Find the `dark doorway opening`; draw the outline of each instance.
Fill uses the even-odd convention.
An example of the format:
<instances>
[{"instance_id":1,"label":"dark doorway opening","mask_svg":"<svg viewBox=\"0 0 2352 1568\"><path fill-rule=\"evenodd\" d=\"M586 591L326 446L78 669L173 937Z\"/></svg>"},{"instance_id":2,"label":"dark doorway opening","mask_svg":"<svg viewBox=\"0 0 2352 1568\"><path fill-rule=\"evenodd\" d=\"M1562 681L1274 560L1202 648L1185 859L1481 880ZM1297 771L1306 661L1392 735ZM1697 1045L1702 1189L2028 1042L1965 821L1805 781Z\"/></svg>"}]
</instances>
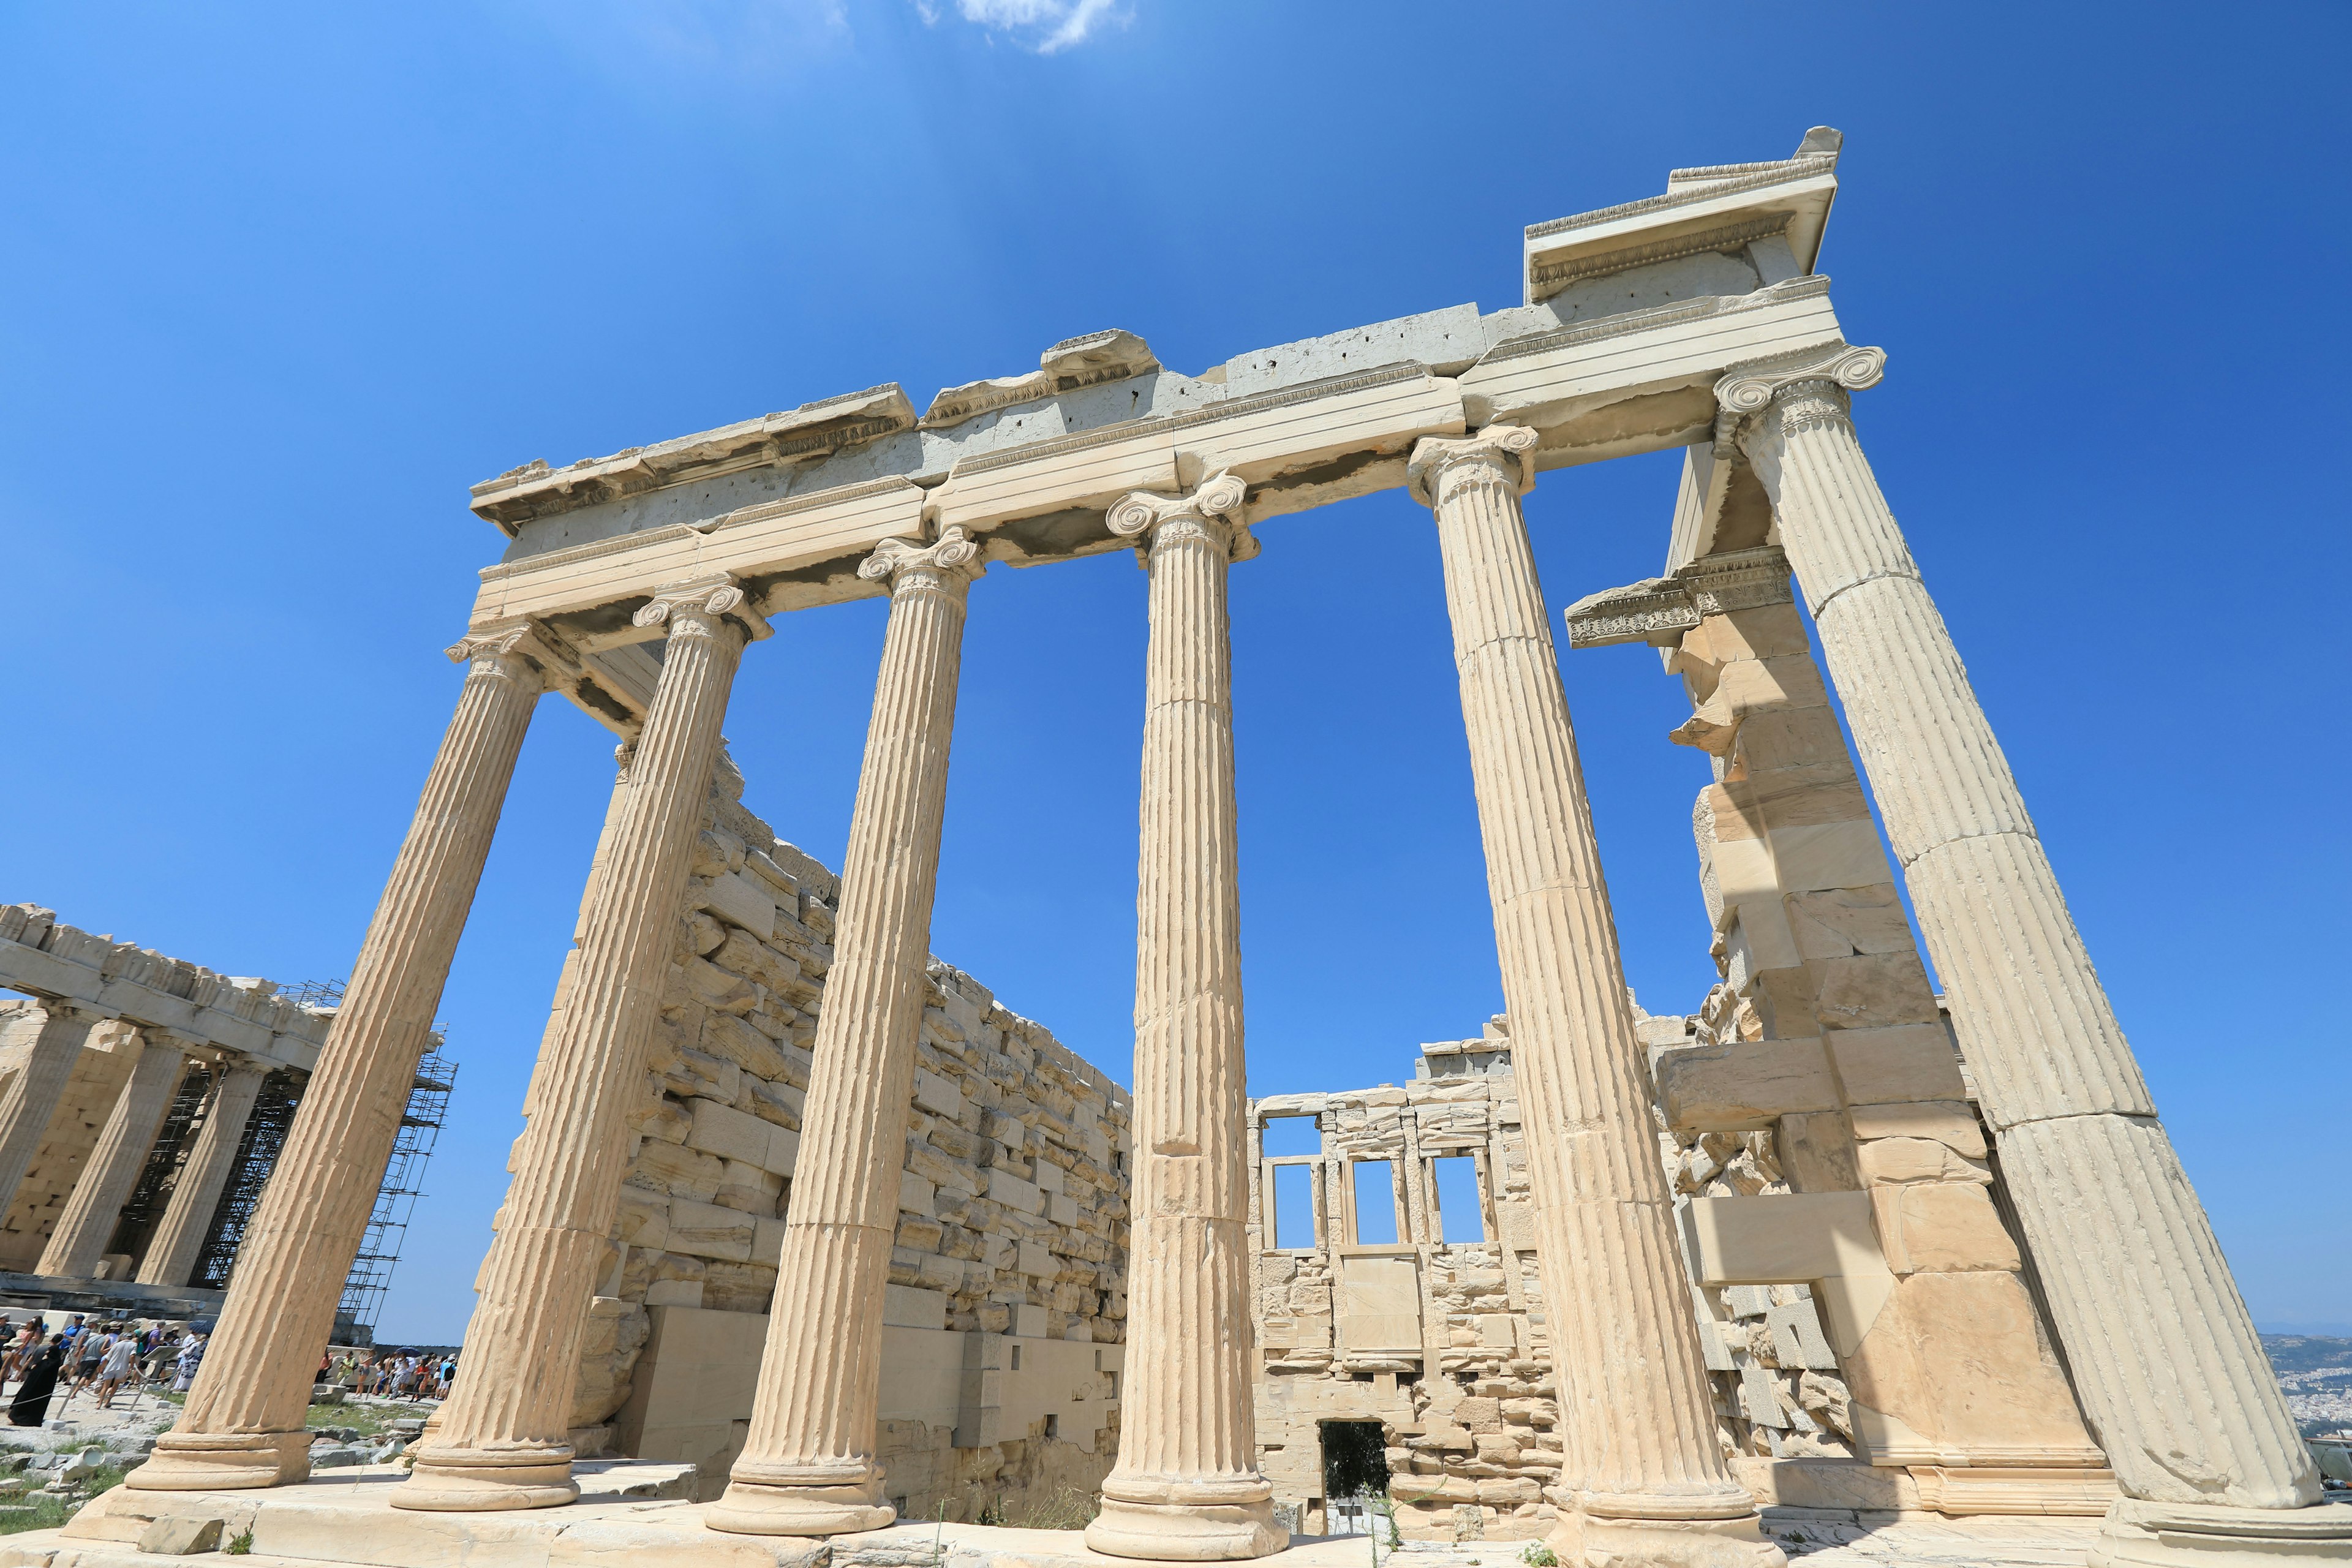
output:
<instances>
[{"instance_id":1,"label":"dark doorway opening","mask_svg":"<svg viewBox=\"0 0 2352 1568\"><path fill-rule=\"evenodd\" d=\"M1330 1421L1320 1424L1326 1500L1336 1500L1385 1493L1390 1480L1383 1425L1377 1421Z\"/></svg>"}]
</instances>

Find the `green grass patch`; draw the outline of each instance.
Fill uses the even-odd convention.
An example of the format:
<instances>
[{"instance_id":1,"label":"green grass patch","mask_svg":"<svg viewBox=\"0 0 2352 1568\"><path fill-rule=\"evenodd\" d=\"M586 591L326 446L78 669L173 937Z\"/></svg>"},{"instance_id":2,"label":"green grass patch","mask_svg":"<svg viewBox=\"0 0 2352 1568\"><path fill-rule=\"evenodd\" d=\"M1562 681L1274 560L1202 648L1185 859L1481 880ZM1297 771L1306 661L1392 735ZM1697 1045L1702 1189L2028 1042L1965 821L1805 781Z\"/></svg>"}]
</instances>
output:
<instances>
[{"instance_id":1,"label":"green grass patch","mask_svg":"<svg viewBox=\"0 0 2352 1568\"><path fill-rule=\"evenodd\" d=\"M86 1501L121 1483L126 1471L118 1466L108 1465L77 1484L74 1497L65 1498L29 1493L18 1498L0 1500L0 1507L10 1510L0 1514L0 1535L55 1528L63 1525Z\"/></svg>"}]
</instances>

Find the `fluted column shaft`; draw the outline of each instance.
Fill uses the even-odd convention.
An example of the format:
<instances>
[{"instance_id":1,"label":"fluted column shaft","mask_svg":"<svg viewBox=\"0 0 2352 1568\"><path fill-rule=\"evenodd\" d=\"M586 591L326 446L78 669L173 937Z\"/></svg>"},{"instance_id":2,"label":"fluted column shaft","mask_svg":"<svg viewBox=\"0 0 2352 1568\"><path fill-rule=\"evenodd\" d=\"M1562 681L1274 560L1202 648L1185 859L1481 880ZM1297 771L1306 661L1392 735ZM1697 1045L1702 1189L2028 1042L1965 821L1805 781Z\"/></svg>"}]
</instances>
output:
<instances>
[{"instance_id":1,"label":"fluted column shaft","mask_svg":"<svg viewBox=\"0 0 2352 1568\"><path fill-rule=\"evenodd\" d=\"M61 1003L44 1002L45 1019L23 1066L0 1095L0 1215L5 1215L56 1111L83 1047L104 1016Z\"/></svg>"},{"instance_id":2,"label":"fluted column shaft","mask_svg":"<svg viewBox=\"0 0 2352 1568\"><path fill-rule=\"evenodd\" d=\"M887 541L860 572L891 583L890 608L843 874L833 958L816 1029L801 1142L751 1423L726 1493L707 1516L714 1529L793 1536L879 1528L893 1521L877 1457L884 1300L896 1228L918 1037L931 990L927 971L967 595L976 548L952 526L936 545Z\"/></svg>"},{"instance_id":3,"label":"fluted column shaft","mask_svg":"<svg viewBox=\"0 0 2352 1568\"><path fill-rule=\"evenodd\" d=\"M285 1145L245 1237L219 1322L178 1423L125 1482L135 1489L191 1489L270 1486L307 1477L309 1394L383 1176L542 680L519 634L468 640L449 651L469 664L457 705Z\"/></svg>"},{"instance_id":4,"label":"fluted column shaft","mask_svg":"<svg viewBox=\"0 0 2352 1568\"><path fill-rule=\"evenodd\" d=\"M1772 1563L1750 1494L1729 1476L1717 1445L1711 1402L1653 1128L1619 950L1557 658L1519 500L1532 430L1493 426L1471 439L1423 439L1412 459L1413 488L1434 510L1528 1157L1529 1177L1565 1442L1559 1549L1683 1563Z\"/></svg>"},{"instance_id":5,"label":"fluted column shaft","mask_svg":"<svg viewBox=\"0 0 2352 1568\"><path fill-rule=\"evenodd\" d=\"M164 1214L151 1240L136 1277L140 1283L167 1286L189 1284L220 1200L234 1172L244 1132L266 1075L262 1068L239 1061L216 1076L194 1147L174 1179Z\"/></svg>"},{"instance_id":6,"label":"fluted column shaft","mask_svg":"<svg viewBox=\"0 0 2352 1568\"><path fill-rule=\"evenodd\" d=\"M733 679L745 644L741 592L720 577L663 589L638 624L669 623L661 675L628 771L627 791L577 954L569 997L534 1068L528 1117L497 1233L481 1272L457 1378L434 1433L419 1447L410 1478L389 1499L403 1509L472 1510L550 1506L575 1498L568 1422L589 1308L616 1213L628 1152L627 1113L642 1093L650 1034L656 1018Z\"/></svg>"},{"instance_id":7,"label":"fluted column shaft","mask_svg":"<svg viewBox=\"0 0 2352 1568\"><path fill-rule=\"evenodd\" d=\"M1253 1557L1281 1549L1287 1538L1272 1521L1271 1485L1258 1468L1254 1422L1245 1146L1246 1116L1231 672L1226 584L1229 562L1255 549L1239 522L1244 486L1220 475L1185 501L1137 494L1111 510L1113 531L1141 536L1148 551L1150 625L1139 818L1134 1133L1128 1325L1118 1465L1102 1485L1103 1510L1086 1533L1091 1548L1121 1556L1206 1561Z\"/></svg>"},{"instance_id":8,"label":"fluted column shaft","mask_svg":"<svg viewBox=\"0 0 2352 1568\"><path fill-rule=\"evenodd\" d=\"M1767 490L1948 1003L1962 1050L1976 1076L2014 1206L2042 1270L2052 1313L2091 1424L2128 1498L2250 1509L2294 1509L2318 1499L2318 1479L2211 1229L2171 1147L1965 669L1857 442L1844 388L1877 380L1877 351L1859 350L1813 375L1727 379L1719 392L1728 411L1752 413L1740 441Z\"/></svg>"},{"instance_id":9,"label":"fluted column shaft","mask_svg":"<svg viewBox=\"0 0 2352 1568\"><path fill-rule=\"evenodd\" d=\"M120 1218L121 1206L138 1180L188 1064L184 1053L159 1034L142 1029L141 1053L61 1213L37 1268L42 1275L92 1279Z\"/></svg>"}]
</instances>

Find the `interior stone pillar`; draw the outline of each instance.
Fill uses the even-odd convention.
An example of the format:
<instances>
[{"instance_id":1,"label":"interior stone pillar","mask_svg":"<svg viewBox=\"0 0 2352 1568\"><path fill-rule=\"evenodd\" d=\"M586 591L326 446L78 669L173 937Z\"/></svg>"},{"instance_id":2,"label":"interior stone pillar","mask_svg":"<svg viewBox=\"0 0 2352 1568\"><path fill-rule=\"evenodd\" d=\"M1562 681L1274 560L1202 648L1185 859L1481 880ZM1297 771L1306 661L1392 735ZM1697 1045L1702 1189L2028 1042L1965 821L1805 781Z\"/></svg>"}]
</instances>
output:
<instances>
[{"instance_id":1,"label":"interior stone pillar","mask_svg":"<svg viewBox=\"0 0 2352 1568\"><path fill-rule=\"evenodd\" d=\"M23 1066L0 1092L0 1215L5 1215L54 1115L79 1055L94 1028L106 1020L104 1016L61 1002L43 1001L45 1019Z\"/></svg>"},{"instance_id":2,"label":"interior stone pillar","mask_svg":"<svg viewBox=\"0 0 2352 1568\"><path fill-rule=\"evenodd\" d=\"M1967 674L1855 437L1847 392L1876 384L1885 358L1876 348L1843 348L1825 355L1729 374L1717 387L1723 417L1763 483L1810 610L1996 1140L2016 1212L2042 1268L2052 1313L2090 1422L2126 1495L2111 1514L2100 1551L2109 1562L2179 1561L2188 1550L2320 1551L2352 1553L2352 1507L2299 1513L2319 1500L2318 1479L2206 1217L2175 1155Z\"/></svg>"},{"instance_id":3,"label":"interior stone pillar","mask_svg":"<svg viewBox=\"0 0 2352 1568\"><path fill-rule=\"evenodd\" d=\"M1553 1548L1565 1560L1750 1568L1780 1563L1781 1552L1763 1540L1755 1499L1729 1475L1722 1456L1665 1182L1657 1156L1639 1047L1553 642L1520 505L1534 431L1493 425L1470 438L1423 437L1411 458L1409 483L1436 518L1527 1145L1537 1237L1566 1449Z\"/></svg>"},{"instance_id":4,"label":"interior stone pillar","mask_svg":"<svg viewBox=\"0 0 2352 1568\"><path fill-rule=\"evenodd\" d=\"M532 633L520 626L466 639L447 651L468 668L457 707L278 1164L283 1177L268 1184L246 1235L223 1311L179 1421L124 1484L144 1489L213 1489L287 1484L307 1477L310 1437L304 1427L311 1384L378 1190L543 678Z\"/></svg>"},{"instance_id":5,"label":"interior stone pillar","mask_svg":"<svg viewBox=\"0 0 2352 1568\"><path fill-rule=\"evenodd\" d=\"M188 1063L184 1053L159 1030L142 1029L140 1055L57 1222L37 1268L41 1275L92 1279L120 1218L121 1206L139 1179Z\"/></svg>"},{"instance_id":6,"label":"interior stone pillar","mask_svg":"<svg viewBox=\"0 0 2352 1568\"><path fill-rule=\"evenodd\" d=\"M573 966L570 994L532 1075L528 1119L496 1236L481 1272L458 1374L436 1431L419 1444L411 1475L388 1498L394 1507L441 1511L549 1507L575 1498L568 1420L589 1309L617 1212L619 1187L628 1156L627 1114L643 1091L647 1047L669 963L730 691L748 635L764 635L767 626L727 576L716 574L663 586L635 622L669 626L657 689L628 768L627 792Z\"/></svg>"},{"instance_id":7,"label":"interior stone pillar","mask_svg":"<svg viewBox=\"0 0 2352 1568\"><path fill-rule=\"evenodd\" d=\"M259 1066L239 1060L226 1068L215 1079L194 1146L173 1181L163 1218L152 1237L136 1276L141 1284L184 1286L190 1282L218 1205L235 1169L243 1136L267 1072Z\"/></svg>"},{"instance_id":8,"label":"interior stone pillar","mask_svg":"<svg viewBox=\"0 0 2352 1568\"><path fill-rule=\"evenodd\" d=\"M927 968L966 603L978 547L953 525L930 546L888 539L859 567L861 577L890 582L891 605L846 855L825 1002L818 1019L798 1158L751 1423L726 1492L706 1517L715 1530L810 1536L882 1528L894 1521L877 1457L884 1297L895 1238L918 1036L931 991Z\"/></svg>"},{"instance_id":9,"label":"interior stone pillar","mask_svg":"<svg viewBox=\"0 0 2352 1568\"><path fill-rule=\"evenodd\" d=\"M1226 581L1228 563L1257 552L1242 521L1243 482L1219 474L1184 500L1133 493L1109 510L1112 531L1139 539L1148 557L1150 620L1140 801L1134 1145L1127 1351L1118 1464L1102 1485L1102 1511L1085 1531L1093 1550L1123 1557L1201 1561L1254 1558L1283 1549L1288 1536L1273 1520L1271 1484L1258 1469L1254 1420L1243 1012L1238 925L1236 827Z\"/></svg>"}]
</instances>

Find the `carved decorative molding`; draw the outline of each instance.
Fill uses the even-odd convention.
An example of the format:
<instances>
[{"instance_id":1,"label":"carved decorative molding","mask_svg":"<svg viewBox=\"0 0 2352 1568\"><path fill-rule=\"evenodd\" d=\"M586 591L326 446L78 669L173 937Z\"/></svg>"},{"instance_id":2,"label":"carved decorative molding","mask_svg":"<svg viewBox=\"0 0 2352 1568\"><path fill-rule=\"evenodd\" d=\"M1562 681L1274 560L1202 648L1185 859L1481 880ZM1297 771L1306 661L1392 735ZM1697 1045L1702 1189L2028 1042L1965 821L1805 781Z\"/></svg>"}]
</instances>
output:
<instances>
[{"instance_id":1,"label":"carved decorative molding","mask_svg":"<svg viewBox=\"0 0 2352 1568\"><path fill-rule=\"evenodd\" d=\"M893 592L919 587L938 588L968 582L982 569L975 565L980 548L966 529L956 523L943 528L939 539L929 543L894 537L883 540L857 568L858 577L869 581L888 581Z\"/></svg>"},{"instance_id":2,"label":"carved decorative molding","mask_svg":"<svg viewBox=\"0 0 2352 1568\"><path fill-rule=\"evenodd\" d=\"M720 617L732 618L744 627L750 640L760 640L772 634L772 626L749 602L730 574L718 573L663 584L656 589L649 602L633 614L632 624L644 628L669 623L672 636L709 636L709 620Z\"/></svg>"},{"instance_id":3,"label":"carved decorative molding","mask_svg":"<svg viewBox=\"0 0 2352 1568\"><path fill-rule=\"evenodd\" d=\"M546 685L583 679L582 668L566 645L540 623L528 617L472 629L443 651L452 662L467 665L488 657L509 664L520 660L533 668Z\"/></svg>"},{"instance_id":4,"label":"carved decorative molding","mask_svg":"<svg viewBox=\"0 0 2352 1568\"><path fill-rule=\"evenodd\" d=\"M1706 616L1791 602L1788 562L1777 545L1703 557L1672 574L1589 595L1563 612L1571 648L1583 648L1639 641L1671 647Z\"/></svg>"},{"instance_id":5,"label":"carved decorative molding","mask_svg":"<svg viewBox=\"0 0 2352 1568\"><path fill-rule=\"evenodd\" d=\"M1515 494L1523 494L1533 486L1533 472L1526 458L1538 443L1538 432L1528 426L1504 424L1487 425L1475 435L1458 437L1427 437L1416 442L1407 467L1408 489L1424 504L1435 507L1446 497L1439 486L1449 487L1465 476L1475 481L1507 483Z\"/></svg>"},{"instance_id":6,"label":"carved decorative molding","mask_svg":"<svg viewBox=\"0 0 2352 1568\"><path fill-rule=\"evenodd\" d=\"M1147 551L1153 542L1178 531L1197 531L1199 534L1227 548L1231 561L1248 561L1259 552L1260 545L1241 518L1247 488L1243 479L1221 471L1203 481L1188 497L1171 498L1147 491L1132 492L1107 510L1106 521L1113 534L1138 539L1139 546Z\"/></svg>"},{"instance_id":7,"label":"carved decorative molding","mask_svg":"<svg viewBox=\"0 0 2352 1568\"><path fill-rule=\"evenodd\" d=\"M1727 178L1712 178L1716 171L1681 171L1684 174L1700 176L1703 183L1687 183L1663 195L1529 226L1523 231L1527 239L1536 239L1723 196L1767 188L1772 185L1833 173L1837 160L1834 156L1811 155L1759 166L1761 172Z\"/></svg>"},{"instance_id":8,"label":"carved decorative molding","mask_svg":"<svg viewBox=\"0 0 2352 1568\"><path fill-rule=\"evenodd\" d=\"M1882 348L1840 345L1832 349L1735 367L1716 383L1718 408L1714 444L1718 457L1729 456L1748 426L1748 422L1778 402L1784 403L1808 386L1829 395L1829 406L1801 416L1820 424L1843 416L1843 393L1873 387L1882 379L1887 355Z\"/></svg>"},{"instance_id":9,"label":"carved decorative molding","mask_svg":"<svg viewBox=\"0 0 2352 1568\"><path fill-rule=\"evenodd\" d=\"M1531 268L1530 278L1548 296L1586 278L1610 275L1635 268L1710 252L1735 253L1754 241L1787 232L1793 219L1792 213L1783 212L1601 255L1555 263L1538 263Z\"/></svg>"}]
</instances>

